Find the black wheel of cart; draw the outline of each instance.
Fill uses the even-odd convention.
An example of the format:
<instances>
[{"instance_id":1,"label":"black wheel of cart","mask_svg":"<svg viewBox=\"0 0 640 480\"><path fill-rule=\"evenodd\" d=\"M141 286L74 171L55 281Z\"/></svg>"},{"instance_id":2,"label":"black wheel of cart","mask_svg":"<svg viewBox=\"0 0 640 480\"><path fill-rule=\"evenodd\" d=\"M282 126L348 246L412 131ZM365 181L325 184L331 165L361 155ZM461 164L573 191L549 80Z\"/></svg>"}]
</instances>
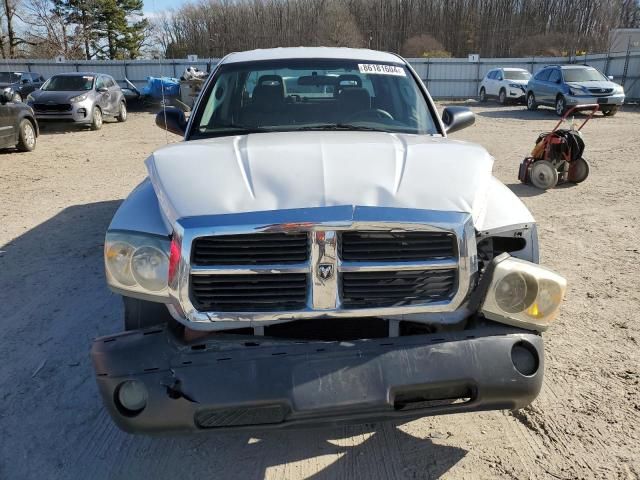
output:
<instances>
[{"instance_id":1,"label":"black wheel of cart","mask_svg":"<svg viewBox=\"0 0 640 480\"><path fill-rule=\"evenodd\" d=\"M568 174L569 181L577 184L583 182L588 176L590 171L590 167L588 162L584 158L580 158L570 163L569 169L569 176Z\"/></svg>"}]
</instances>

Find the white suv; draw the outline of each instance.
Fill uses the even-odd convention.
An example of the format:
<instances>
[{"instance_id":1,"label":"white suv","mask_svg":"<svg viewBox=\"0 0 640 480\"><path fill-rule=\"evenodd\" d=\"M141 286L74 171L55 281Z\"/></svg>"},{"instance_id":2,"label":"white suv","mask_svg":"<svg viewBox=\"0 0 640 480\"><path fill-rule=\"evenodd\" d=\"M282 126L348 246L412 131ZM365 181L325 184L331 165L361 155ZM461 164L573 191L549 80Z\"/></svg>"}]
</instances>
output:
<instances>
[{"instance_id":1,"label":"white suv","mask_svg":"<svg viewBox=\"0 0 640 480\"><path fill-rule=\"evenodd\" d=\"M531 75L527 70L518 68L499 68L488 71L479 86L479 98L480 102L486 102L489 97L497 97L500 104L505 104L511 101L524 102L525 98L526 87Z\"/></svg>"}]
</instances>

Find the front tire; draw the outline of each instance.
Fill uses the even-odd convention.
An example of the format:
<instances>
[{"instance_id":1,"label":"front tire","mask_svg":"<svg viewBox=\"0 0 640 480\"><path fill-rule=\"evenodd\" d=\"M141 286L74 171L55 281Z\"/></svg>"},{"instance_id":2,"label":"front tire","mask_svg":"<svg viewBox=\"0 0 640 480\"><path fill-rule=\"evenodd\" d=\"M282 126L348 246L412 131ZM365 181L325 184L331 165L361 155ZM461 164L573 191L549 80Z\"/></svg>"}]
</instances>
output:
<instances>
[{"instance_id":1,"label":"front tire","mask_svg":"<svg viewBox=\"0 0 640 480\"><path fill-rule=\"evenodd\" d=\"M558 173L555 167L549 161L543 160L539 160L534 162L531 168L530 180L533 185L539 189L546 190L555 186L558 181Z\"/></svg>"},{"instance_id":2,"label":"front tire","mask_svg":"<svg viewBox=\"0 0 640 480\"><path fill-rule=\"evenodd\" d=\"M559 116L563 116L566 110L566 101L563 96L561 96L561 95L557 97L555 104L555 110L557 115Z\"/></svg>"},{"instance_id":3,"label":"front tire","mask_svg":"<svg viewBox=\"0 0 640 480\"><path fill-rule=\"evenodd\" d=\"M499 93L499 95L498 100L501 105L505 105L507 102L506 92L505 89L501 89Z\"/></svg>"},{"instance_id":4,"label":"front tire","mask_svg":"<svg viewBox=\"0 0 640 480\"><path fill-rule=\"evenodd\" d=\"M172 322L173 320L165 304L153 302L127 297L123 297L124 307L124 325L125 331L137 330L165 324Z\"/></svg>"},{"instance_id":5,"label":"front tire","mask_svg":"<svg viewBox=\"0 0 640 480\"><path fill-rule=\"evenodd\" d=\"M116 117L117 121L121 123L126 121L127 120L127 116L128 114L126 105L124 101L120 103L120 105L118 114Z\"/></svg>"},{"instance_id":6,"label":"front tire","mask_svg":"<svg viewBox=\"0 0 640 480\"><path fill-rule=\"evenodd\" d=\"M98 130L102 127L103 123L103 115L101 110L99 107L95 106L93 110L92 117L91 130L97 131Z\"/></svg>"},{"instance_id":7,"label":"front tire","mask_svg":"<svg viewBox=\"0 0 640 480\"><path fill-rule=\"evenodd\" d=\"M19 126L18 142L16 146L18 150L22 152L27 152L32 151L36 148L37 139L35 129L33 124L27 119L22 119Z\"/></svg>"},{"instance_id":8,"label":"front tire","mask_svg":"<svg viewBox=\"0 0 640 480\"><path fill-rule=\"evenodd\" d=\"M529 92L527 96L527 102L526 102L528 110L533 111L537 110L538 106L535 99L533 92Z\"/></svg>"},{"instance_id":9,"label":"front tire","mask_svg":"<svg viewBox=\"0 0 640 480\"><path fill-rule=\"evenodd\" d=\"M480 89L479 100L482 103L486 103L487 100L485 88L483 87Z\"/></svg>"},{"instance_id":10,"label":"front tire","mask_svg":"<svg viewBox=\"0 0 640 480\"><path fill-rule=\"evenodd\" d=\"M619 106L615 105L611 107L603 110L602 112L604 116L609 117L609 116L613 116L617 113L618 109L618 107Z\"/></svg>"}]
</instances>

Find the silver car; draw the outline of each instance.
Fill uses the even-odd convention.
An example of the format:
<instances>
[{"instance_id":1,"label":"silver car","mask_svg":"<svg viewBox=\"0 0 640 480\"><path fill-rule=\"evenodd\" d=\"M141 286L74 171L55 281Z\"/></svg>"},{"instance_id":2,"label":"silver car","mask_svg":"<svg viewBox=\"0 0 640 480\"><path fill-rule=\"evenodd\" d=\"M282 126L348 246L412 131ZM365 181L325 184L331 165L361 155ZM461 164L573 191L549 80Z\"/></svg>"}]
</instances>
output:
<instances>
[{"instance_id":1,"label":"silver car","mask_svg":"<svg viewBox=\"0 0 640 480\"><path fill-rule=\"evenodd\" d=\"M27 97L27 103L32 107L39 122L48 120L61 121L70 121L81 124L90 125L92 130L97 130L101 128L105 116L115 118L120 122L126 121L127 115L126 101L121 89L112 77L104 74L75 72L55 75L48 79L40 89L33 92Z\"/></svg>"}]
</instances>

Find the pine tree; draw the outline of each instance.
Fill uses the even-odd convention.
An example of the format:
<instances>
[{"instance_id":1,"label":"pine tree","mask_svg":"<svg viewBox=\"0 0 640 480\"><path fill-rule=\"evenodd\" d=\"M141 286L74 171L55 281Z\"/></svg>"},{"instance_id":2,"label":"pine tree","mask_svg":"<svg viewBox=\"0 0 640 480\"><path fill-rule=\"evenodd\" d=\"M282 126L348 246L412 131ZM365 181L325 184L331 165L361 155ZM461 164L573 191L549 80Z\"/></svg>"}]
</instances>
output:
<instances>
[{"instance_id":1,"label":"pine tree","mask_svg":"<svg viewBox=\"0 0 640 480\"><path fill-rule=\"evenodd\" d=\"M93 47L98 58L118 59L127 58L134 58L139 55L140 47L144 39L144 32L148 26L148 21L144 18L136 21L132 18L142 16L143 0L97 0L95 29L98 34L94 40Z\"/></svg>"},{"instance_id":2,"label":"pine tree","mask_svg":"<svg viewBox=\"0 0 640 480\"><path fill-rule=\"evenodd\" d=\"M102 0L53 0L53 12L62 16L68 25L76 25L84 47L85 58L89 60L92 56L90 47L96 36L95 25L95 18L96 4Z\"/></svg>"}]
</instances>

